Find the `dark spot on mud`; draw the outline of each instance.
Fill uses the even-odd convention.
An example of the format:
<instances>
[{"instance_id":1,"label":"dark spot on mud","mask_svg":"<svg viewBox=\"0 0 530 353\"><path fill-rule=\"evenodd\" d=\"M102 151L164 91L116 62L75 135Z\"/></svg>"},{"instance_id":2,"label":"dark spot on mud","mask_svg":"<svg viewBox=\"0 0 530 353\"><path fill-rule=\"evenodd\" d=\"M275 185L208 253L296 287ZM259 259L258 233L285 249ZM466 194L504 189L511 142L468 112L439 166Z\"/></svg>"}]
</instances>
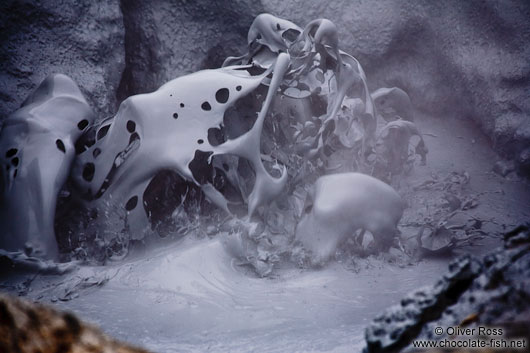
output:
<instances>
[{"instance_id":1,"label":"dark spot on mud","mask_svg":"<svg viewBox=\"0 0 530 353\"><path fill-rule=\"evenodd\" d=\"M218 103L223 103L223 104L227 102L229 98L229 90L226 88L222 88L217 91L215 96Z\"/></svg>"},{"instance_id":2,"label":"dark spot on mud","mask_svg":"<svg viewBox=\"0 0 530 353\"><path fill-rule=\"evenodd\" d=\"M156 175L149 183L143 194L143 205L145 212L150 220L152 229L158 231L161 236L165 233L166 227L170 227L172 221L171 214L185 199L188 194L190 188L198 188L184 179L174 171L164 170Z\"/></svg>"},{"instance_id":3,"label":"dark spot on mud","mask_svg":"<svg viewBox=\"0 0 530 353\"><path fill-rule=\"evenodd\" d=\"M210 111L211 109L211 104L210 106L209 102L203 102L201 106L202 109L206 111Z\"/></svg>"},{"instance_id":4,"label":"dark spot on mud","mask_svg":"<svg viewBox=\"0 0 530 353\"><path fill-rule=\"evenodd\" d=\"M77 125L80 130L84 130L88 125L89 124L88 120L84 119L82 120L77 124L79 125Z\"/></svg>"},{"instance_id":5,"label":"dark spot on mud","mask_svg":"<svg viewBox=\"0 0 530 353\"><path fill-rule=\"evenodd\" d=\"M259 97L265 97L267 93L267 86L261 85L250 93L238 99L229 107L225 110L223 118L223 132L226 140L237 138L250 130L254 124L257 118L258 113L262 107L262 99Z\"/></svg>"},{"instance_id":6,"label":"dark spot on mud","mask_svg":"<svg viewBox=\"0 0 530 353\"><path fill-rule=\"evenodd\" d=\"M176 113L174 113L173 116L174 119L177 119L178 118L178 114Z\"/></svg>"},{"instance_id":7,"label":"dark spot on mud","mask_svg":"<svg viewBox=\"0 0 530 353\"><path fill-rule=\"evenodd\" d=\"M110 124L103 126L97 133L97 140L99 140L106 136L110 127Z\"/></svg>"},{"instance_id":8,"label":"dark spot on mud","mask_svg":"<svg viewBox=\"0 0 530 353\"><path fill-rule=\"evenodd\" d=\"M140 140L140 136L136 132L134 133L130 136L129 145L133 143L134 141L139 140Z\"/></svg>"},{"instance_id":9,"label":"dark spot on mud","mask_svg":"<svg viewBox=\"0 0 530 353\"><path fill-rule=\"evenodd\" d=\"M5 155L6 155L6 158L9 158L14 156L18 151L18 149L14 148L12 148L8 150Z\"/></svg>"},{"instance_id":10,"label":"dark spot on mud","mask_svg":"<svg viewBox=\"0 0 530 353\"><path fill-rule=\"evenodd\" d=\"M135 131L136 127L136 123L134 121L130 120L129 120L126 125L126 127L129 133L133 133Z\"/></svg>"},{"instance_id":11,"label":"dark spot on mud","mask_svg":"<svg viewBox=\"0 0 530 353\"><path fill-rule=\"evenodd\" d=\"M64 153L66 152L65 146L62 140L61 139L57 139L56 141L56 145L58 149Z\"/></svg>"},{"instance_id":12,"label":"dark spot on mud","mask_svg":"<svg viewBox=\"0 0 530 353\"><path fill-rule=\"evenodd\" d=\"M180 103L180 107L183 108L184 108L185 104L184 106L184 103Z\"/></svg>"},{"instance_id":13,"label":"dark spot on mud","mask_svg":"<svg viewBox=\"0 0 530 353\"><path fill-rule=\"evenodd\" d=\"M84 167L82 175L85 180L90 182L93 178L95 173L95 165L92 163L87 163Z\"/></svg>"},{"instance_id":14,"label":"dark spot on mud","mask_svg":"<svg viewBox=\"0 0 530 353\"><path fill-rule=\"evenodd\" d=\"M195 153L194 159L190 162L188 166L191 171L194 178L199 184L212 183L213 181L213 167L208 161L209 157L214 152L205 152L197 150Z\"/></svg>"},{"instance_id":15,"label":"dark spot on mud","mask_svg":"<svg viewBox=\"0 0 530 353\"><path fill-rule=\"evenodd\" d=\"M96 140L96 127L92 126L84 132L78 139L75 143L74 146L76 153L76 154L80 154L84 152L89 148L95 144Z\"/></svg>"},{"instance_id":16,"label":"dark spot on mud","mask_svg":"<svg viewBox=\"0 0 530 353\"><path fill-rule=\"evenodd\" d=\"M263 68L256 66L252 66L248 68L247 69L246 71L252 76L257 76L263 74L266 70ZM272 73L271 76L272 78ZM263 48L262 50L264 50Z\"/></svg>"},{"instance_id":17,"label":"dark spot on mud","mask_svg":"<svg viewBox=\"0 0 530 353\"><path fill-rule=\"evenodd\" d=\"M95 196L96 199L101 197L106 191L109 187L115 176L119 168L123 161L129 158L130 154L137 150L139 143L133 143L137 140L141 140L139 134L135 132L130 137L128 146L122 151L118 153L114 159L114 162L111 168L103 182L99 190Z\"/></svg>"},{"instance_id":18,"label":"dark spot on mud","mask_svg":"<svg viewBox=\"0 0 530 353\"><path fill-rule=\"evenodd\" d=\"M225 142L226 141L223 129L221 128L211 128L209 129L208 130L208 142L213 146L217 146Z\"/></svg>"},{"instance_id":19,"label":"dark spot on mud","mask_svg":"<svg viewBox=\"0 0 530 353\"><path fill-rule=\"evenodd\" d=\"M131 211L132 210L137 206L138 200L138 196L132 196L127 202L125 206L125 208L127 211Z\"/></svg>"},{"instance_id":20,"label":"dark spot on mud","mask_svg":"<svg viewBox=\"0 0 530 353\"><path fill-rule=\"evenodd\" d=\"M198 139L197 142L199 144L203 144L204 140L203 142L203 139Z\"/></svg>"},{"instance_id":21,"label":"dark spot on mud","mask_svg":"<svg viewBox=\"0 0 530 353\"><path fill-rule=\"evenodd\" d=\"M238 85L237 87L236 85L236 90L239 91L241 91L242 87L243 86Z\"/></svg>"}]
</instances>

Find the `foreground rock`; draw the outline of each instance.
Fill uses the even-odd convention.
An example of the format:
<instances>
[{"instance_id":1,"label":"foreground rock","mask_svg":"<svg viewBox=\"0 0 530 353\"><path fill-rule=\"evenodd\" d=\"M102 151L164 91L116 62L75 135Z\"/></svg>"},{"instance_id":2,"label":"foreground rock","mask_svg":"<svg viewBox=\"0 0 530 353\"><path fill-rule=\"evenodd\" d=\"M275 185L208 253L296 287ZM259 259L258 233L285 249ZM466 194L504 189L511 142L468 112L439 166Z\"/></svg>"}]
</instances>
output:
<instances>
[{"instance_id":1,"label":"foreground rock","mask_svg":"<svg viewBox=\"0 0 530 353\"><path fill-rule=\"evenodd\" d=\"M97 352L146 353L148 351L121 343L105 335L98 329L81 321L72 314L59 312L49 307L17 299L0 293L0 351L5 353L18 352L76 352L80 353Z\"/></svg>"},{"instance_id":2,"label":"foreground rock","mask_svg":"<svg viewBox=\"0 0 530 353\"><path fill-rule=\"evenodd\" d=\"M402 299L400 304L389 309L375 319L365 331L366 345L365 352L391 352L412 350L412 340L427 339L435 340L450 339L446 334L435 335L435 327L445 328L458 326L474 328L480 326L503 328L503 338L529 338L528 326L530 322L530 288L529 284L530 272L530 231L528 225L517 228L505 236L505 246L479 260L470 256L460 257L449 266L449 272L433 286L419 290Z\"/></svg>"}]
</instances>

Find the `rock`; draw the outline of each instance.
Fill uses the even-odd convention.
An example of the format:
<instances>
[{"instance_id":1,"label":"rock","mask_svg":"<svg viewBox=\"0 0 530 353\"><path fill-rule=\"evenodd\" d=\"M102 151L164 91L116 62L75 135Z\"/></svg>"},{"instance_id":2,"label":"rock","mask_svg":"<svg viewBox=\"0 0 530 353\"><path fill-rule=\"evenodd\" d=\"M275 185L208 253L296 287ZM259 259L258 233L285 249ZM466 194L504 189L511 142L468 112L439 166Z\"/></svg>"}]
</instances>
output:
<instances>
[{"instance_id":1,"label":"rock","mask_svg":"<svg viewBox=\"0 0 530 353\"><path fill-rule=\"evenodd\" d=\"M390 308L375 318L365 331L366 347L364 352L385 352L406 351L411 349L412 339L448 339L447 335L434 335L434 327L466 326L472 324L493 327L502 327L505 331L505 337L528 336L528 326L530 322L530 306L527 299L530 294L530 287L527 280L530 276L530 225L522 225L505 235L505 246L484 257L480 261L467 255L456 260L449 265L449 271L433 286L416 291L402 299L399 305Z\"/></svg>"},{"instance_id":2,"label":"rock","mask_svg":"<svg viewBox=\"0 0 530 353\"><path fill-rule=\"evenodd\" d=\"M84 0L73 2L60 2L51 0L39 1L27 1L5 0L0 5L0 72L0 121L19 107L32 90L48 76L54 73L63 73L72 78L79 86L91 105L99 115L110 115L117 108L116 93L124 66L124 33L123 22L119 0L112 0L101 3Z\"/></svg>"},{"instance_id":3,"label":"rock","mask_svg":"<svg viewBox=\"0 0 530 353\"><path fill-rule=\"evenodd\" d=\"M480 266L474 258L467 256L454 261L449 267L449 271L434 287L421 289L402 299L400 304L388 309L384 314L377 316L366 330L365 335L367 345L366 352L393 352L405 347L426 322L437 318L446 307L454 302L454 296L459 294L468 288L473 279L479 274Z\"/></svg>"},{"instance_id":4,"label":"rock","mask_svg":"<svg viewBox=\"0 0 530 353\"><path fill-rule=\"evenodd\" d=\"M462 2L454 0L441 4L423 0L406 3L395 0L376 2L333 0L329 2L264 0L257 2L247 0L210 2L205 0L175 3L168 0L145 2L137 0L113 1L97 4L84 0L75 4L59 3L54 0L21 2L10 0L3 3L0 11L1 35L6 39L0 45L0 115L5 116L16 109L31 90L46 76L54 72L63 72L77 82L97 113L107 116L115 112L118 101L134 94L150 92L171 79L200 69L220 66L226 56L245 53L247 31L255 16L263 12L269 12L303 26L314 18L328 18L340 28L340 48L358 58L366 71L371 90L381 87L400 87L409 94L413 105L430 114L441 116L452 115L462 118L472 118L490 138L496 149L507 158L517 158L519 171L527 170L529 152L524 152L530 144L530 97L527 93L530 86L530 48L527 44L530 37L530 3L512 0L499 3L491 0Z\"/></svg>"},{"instance_id":5,"label":"rock","mask_svg":"<svg viewBox=\"0 0 530 353\"><path fill-rule=\"evenodd\" d=\"M0 292L0 307L2 311L2 319L0 323L0 351L5 352L41 352L58 351L87 352L93 351L104 352L139 353L149 353L146 350L134 347L108 336L98 328L79 319L76 314L57 310L57 307L10 296ZM54 303L64 299L53 296L50 300Z\"/></svg>"},{"instance_id":6,"label":"rock","mask_svg":"<svg viewBox=\"0 0 530 353\"><path fill-rule=\"evenodd\" d=\"M530 145L530 97L527 92L530 86L530 48L527 44L530 38L530 2L512 0L500 3L489 0L464 2L453 0L442 4L425 1L404 2L391 0L383 2L371 2L338 0L325 2L315 1L298 1L262 0L265 10L303 26L312 18L329 18L342 30L340 36L341 48L359 59L365 70L372 90L381 87L399 87L408 93L415 107L435 116L453 115L462 118L472 118L489 137L499 152L508 158L515 158Z\"/></svg>"},{"instance_id":7,"label":"rock","mask_svg":"<svg viewBox=\"0 0 530 353\"><path fill-rule=\"evenodd\" d=\"M219 68L226 57L245 52L247 44L247 32L255 16L264 11L259 2L238 0L234 1L225 0L213 2L205 0L176 2L167 0L148 2L137 0L121 1L125 31L125 45L126 65L117 95L122 100L134 94L151 92L166 82L180 76L206 68Z\"/></svg>"}]
</instances>

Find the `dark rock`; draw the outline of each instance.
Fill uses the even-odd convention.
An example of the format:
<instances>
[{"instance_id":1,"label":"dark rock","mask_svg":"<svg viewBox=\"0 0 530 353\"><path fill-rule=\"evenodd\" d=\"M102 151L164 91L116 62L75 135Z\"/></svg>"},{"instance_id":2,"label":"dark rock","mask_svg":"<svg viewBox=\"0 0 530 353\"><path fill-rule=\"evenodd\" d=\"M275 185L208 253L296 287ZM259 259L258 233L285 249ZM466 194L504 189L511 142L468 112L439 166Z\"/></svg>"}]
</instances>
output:
<instances>
[{"instance_id":1,"label":"dark rock","mask_svg":"<svg viewBox=\"0 0 530 353\"><path fill-rule=\"evenodd\" d=\"M133 94L150 92L171 79L203 69L220 67L226 57L246 51L248 30L254 18L264 10L259 2L238 0L234 1L225 0L212 2L207 0L174 2L169 0L155 1L123 0L120 5L124 16L125 36L126 66L117 94L120 101Z\"/></svg>"},{"instance_id":2,"label":"dark rock","mask_svg":"<svg viewBox=\"0 0 530 353\"><path fill-rule=\"evenodd\" d=\"M467 256L458 259L450 264L448 273L432 287L421 289L404 298L400 304L389 309L383 314L375 318L372 323L366 330L365 335L367 346L367 352L394 352L408 345L413 338L419 333L426 322L438 319L445 309L456 301L461 294L468 289L471 283L480 272L481 266L474 258Z\"/></svg>"},{"instance_id":3,"label":"dark rock","mask_svg":"<svg viewBox=\"0 0 530 353\"><path fill-rule=\"evenodd\" d=\"M83 0L74 2L62 2L50 0L38 1L25 1L7 0L0 3L0 81L0 120L18 108L33 89L49 75L55 73L64 73L73 79L79 86L92 107L100 114L108 115L115 111L117 104L115 95L124 65L124 34L123 23L118 0L96 2Z\"/></svg>"},{"instance_id":4,"label":"dark rock","mask_svg":"<svg viewBox=\"0 0 530 353\"><path fill-rule=\"evenodd\" d=\"M530 230L528 225L522 225L505 235L505 246L484 257L480 263L468 256L458 259L449 266L449 272L433 286L418 291L402 299L399 305L393 307L374 319L365 332L366 344L365 352L390 352L410 350L413 339L446 339L446 335L434 335L435 327L464 326L481 324L506 329L504 337L521 337L528 336L527 328L530 323L530 282Z\"/></svg>"}]
</instances>

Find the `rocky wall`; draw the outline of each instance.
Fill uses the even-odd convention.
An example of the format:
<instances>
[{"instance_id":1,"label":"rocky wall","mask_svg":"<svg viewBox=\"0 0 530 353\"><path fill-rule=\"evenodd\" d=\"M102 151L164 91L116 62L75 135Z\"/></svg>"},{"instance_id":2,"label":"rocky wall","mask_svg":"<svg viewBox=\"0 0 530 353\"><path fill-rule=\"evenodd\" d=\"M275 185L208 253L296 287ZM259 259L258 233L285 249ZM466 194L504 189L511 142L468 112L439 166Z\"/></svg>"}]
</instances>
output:
<instances>
[{"instance_id":1,"label":"rocky wall","mask_svg":"<svg viewBox=\"0 0 530 353\"><path fill-rule=\"evenodd\" d=\"M372 89L384 86L398 86L410 93L414 105L425 112L443 118L472 118L490 138L494 146L504 157L516 160L520 170L530 172L530 14L530 3L521 0L491 1L451 1L437 2L422 0L349 1L344 0L320 1L241 0L233 1L177 1L161 0L148 2L135 0L96 2L62 2L48 0L44 1L7 1L0 5L0 115L4 117L16 109L36 85L50 73L61 72L70 76L78 83L99 116L114 114L118 102L132 94L151 91L172 78L204 68L219 66L225 56L245 52L247 30L256 14L267 12L288 19L302 26L314 18L328 18L337 24L342 48L359 59L366 71Z\"/></svg>"}]
</instances>

